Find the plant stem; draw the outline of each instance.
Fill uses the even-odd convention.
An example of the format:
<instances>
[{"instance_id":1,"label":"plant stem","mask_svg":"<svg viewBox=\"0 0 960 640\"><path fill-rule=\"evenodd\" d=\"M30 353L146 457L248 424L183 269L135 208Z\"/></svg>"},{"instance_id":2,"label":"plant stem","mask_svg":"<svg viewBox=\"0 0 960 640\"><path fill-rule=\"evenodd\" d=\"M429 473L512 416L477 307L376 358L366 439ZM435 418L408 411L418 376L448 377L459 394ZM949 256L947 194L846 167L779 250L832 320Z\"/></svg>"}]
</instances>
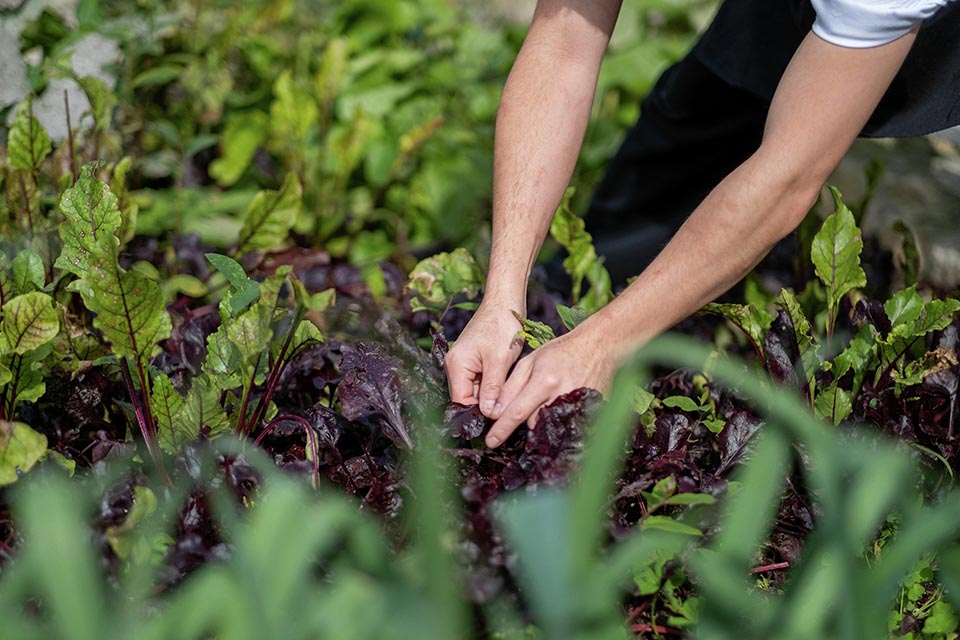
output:
<instances>
[{"instance_id":1,"label":"plant stem","mask_svg":"<svg viewBox=\"0 0 960 640\"><path fill-rule=\"evenodd\" d=\"M75 183L77 178L77 170L74 137L71 120L68 94L67 90L64 90L64 102L68 135L68 149L70 157L70 166L72 179L71 183Z\"/></svg>"},{"instance_id":2,"label":"plant stem","mask_svg":"<svg viewBox=\"0 0 960 640\"><path fill-rule=\"evenodd\" d=\"M245 385L241 400L241 406L237 424L236 431L239 437L244 438L248 435L250 430L246 427L246 418L248 410L249 398L250 394L255 383L256 374L262 357L262 351L258 356L253 368L249 383Z\"/></svg>"},{"instance_id":3,"label":"plant stem","mask_svg":"<svg viewBox=\"0 0 960 640\"><path fill-rule=\"evenodd\" d=\"M312 483L315 489L319 487L319 446L316 434L311 424L305 419L299 416L291 414L285 414L276 417L267 424L254 441L254 445L259 446L264 437L273 429L284 421L291 421L296 422L304 429L309 447L312 453Z\"/></svg>"},{"instance_id":4,"label":"plant stem","mask_svg":"<svg viewBox=\"0 0 960 640\"><path fill-rule=\"evenodd\" d=\"M149 453L155 464L162 479L171 487L172 482L166 472L161 455L157 447L156 434L147 418L144 408L144 403L139 396L133 382L127 358L122 358L120 362L123 379L135 411L137 422Z\"/></svg>"},{"instance_id":5,"label":"plant stem","mask_svg":"<svg viewBox=\"0 0 960 640\"><path fill-rule=\"evenodd\" d=\"M296 313L292 324L284 340L277 358L273 365L264 391L259 400L250 423L248 431L252 432L263 417L275 391L281 374L286 364L286 355L298 326L305 316L305 311L301 307Z\"/></svg>"}]
</instances>

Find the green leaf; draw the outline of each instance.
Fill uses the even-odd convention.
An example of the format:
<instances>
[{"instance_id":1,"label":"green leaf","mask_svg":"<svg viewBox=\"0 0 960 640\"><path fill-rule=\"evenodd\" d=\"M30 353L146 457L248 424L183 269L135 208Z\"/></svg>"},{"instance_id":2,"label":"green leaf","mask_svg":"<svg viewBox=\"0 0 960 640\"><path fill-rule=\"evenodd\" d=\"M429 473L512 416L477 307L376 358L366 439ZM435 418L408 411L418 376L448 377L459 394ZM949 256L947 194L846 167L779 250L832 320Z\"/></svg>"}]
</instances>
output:
<instances>
[{"instance_id":1,"label":"green leaf","mask_svg":"<svg viewBox=\"0 0 960 640\"><path fill-rule=\"evenodd\" d=\"M43 261L37 253L28 249L20 251L10 263L11 284L16 294L22 294L37 290L43 289L45 284L45 273Z\"/></svg>"},{"instance_id":2,"label":"green leaf","mask_svg":"<svg viewBox=\"0 0 960 640\"><path fill-rule=\"evenodd\" d=\"M852 413L852 401L849 392L839 387L835 380L832 384L818 392L814 402L814 413L820 418L838 425Z\"/></svg>"},{"instance_id":3,"label":"green leaf","mask_svg":"<svg viewBox=\"0 0 960 640\"><path fill-rule=\"evenodd\" d=\"M151 393L150 404L156 423L158 442L163 451L171 455L176 454L186 439L182 437L182 423L178 420L178 416L185 403L184 398L175 390L167 374L161 373L156 376Z\"/></svg>"},{"instance_id":4,"label":"green leaf","mask_svg":"<svg viewBox=\"0 0 960 640\"><path fill-rule=\"evenodd\" d=\"M267 115L259 110L237 114L228 119L220 141L221 156L210 164L209 172L220 187L228 187L237 182L250 164L257 149L267 137L269 120Z\"/></svg>"},{"instance_id":5,"label":"green leaf","mask_svg":"<svg viewBox=\"0 0 960 640\"><path fill-rule=\"evenodd\" d=\"M832 371L834 379L839 379L851 370L854 372L851 390L854 395L859 391L861 384L875 357L875 351L876 331L869 325L864 325L859 330L857 334L843 351L835 357L832 363Z\"/></svg>"},{"instance_id":6,"label":"green leaf","mask_svg":"<svg viewBox=\"0 0 960 640\"><path fill-rule=\"evenodd\" d=\"M344 36L328 40L315 81L315 93L317 101L327 110L340 92L340 88L346 71L348 56L348 40Z\"/></svg>"},{"instance_id":7,"label":"green leaf","mask_svg":"<svg viewBox=\"0 0 960 640\"><path fill-rule=\"evenodd\" d=\"M8 135L7 144L8 162L12 168L31 173L36 173L43 161L52 150L50 139L38 120L32 116L32 98L28 97L20 105Z\"/></svg>"},{"instance_id":8,"label":"green leaf","mask_svg":"<svg viewBox=\"0 0 960 640\"><path fill-rule=\"evenodd\" d=\"M15 297L3 306L2 334L5 342L5 349L0 349L0 352L5 351L21 355L34 350L54 339L59 331L59 315L54 306L53 298L43 292L32 292Z\"/></svg>"},{"instance_id":9,"label":"green leaf","mask_svg":"<svg viewBox=\"0 0 960 640\"><path fill-rule=\"evenodd\" d=\"M585 221L572 212L569 205L574 191L571 187L566 192L551 224L550 235L567 250L568 255L563 262L564 268L573 281L572 297L574 302L581 305L587 312L594 313L612 299L610 277L594 249L592 237L585 229ZM591 286L591 295L581 300L581 290L585 278Z\"/></svg>"},{"instance_id":10,"label":"green leaf","mask_svg":"<svg viewBox=\"0 0 960 640\"><path fill-rule=\"evenodd\" d=\"M463 248L458 248L449 253L442 252L420 261L411 272L406 288L416 294L411 299L411 306L414 311L426 309L442 312L455 296L462 294L472 298L479 294L484 281L483 273L471 254Z\"/></svg>"},{"instance_id":11,"label":"green leaf","mask_svg":"<svg viewBox=\"0 0 960 640\"><path fill-rule=\"evenodd\" d=\"M939 600L931 607L929 616L925 619L922 631L925 634L950 634L955 633L958 627L960 627L960 621L951 605L943 600Z\"/></svg>"},{"instance_id":12,"label":"green leaf","mask_svg":"<svg viewBox=\"0 0 960 640\"><path fill-rule=\"evenodd\" d=\"M220 403L220 391L207 377L199 377L194 380L181 409L177 414L178 427L174 436L175 446L196 439L202 431L209 437L228 432L231 427L229 418Z\"/></svg>"},{"instance_id":13,"label":"green leaf","mask_svg":"<svg viewBox=\"0 0 960 640\"><path fill-rule=\"evenodd\" d=\"M556 307L559 316L564 325L568 330L572 330L588 318L590 314L583 307L579 306L568 307L559 303Z\"/></svg>"},{"instance_id":14,"label":"green leaf","mask_svg":"<svg viewBox=\"0 0 960 640\"><path fill-rule=\"evenodd\" d=\"M531 348L537 349L556 337L551 327L543 323L530 320L525 318L515 311L511 311L523 328L518 332L518 336L525 340Z\"/></svg>"},{"instance_id":15,"label":"green leaf","mask_svg":"<svg viewBox=\"0 0 960 640\"><path fill-rule=\"evenodd\" d=\"M223 324L207 337L207 355L202 369L210 378L210 382L214 384L220 389L229 389L237 387L241 384L240 374L241 370L241 356L238 350L229 339L226 326Z\"/></svg>"},{"instance_id":16,"label":"green leaf","mask_svg":"<svg viewBox=\"0 0 960 640\"><path fill-rule=\"evenodd\" d=\"M706 410L710 407L698 405L695 401L688 397L687 396L676 396L671 396L666 398L661 401L663 406L671 408L677 408L689 412L697 412Z\"/></svg>"},{"instance_id":17,"label":"green leaf","mask_svg":"<svg viewBox=\"0 0 960 640\"><path fill-rule=\"evenodd\" d=\"M273 86L274 99L270 107L270 124L273 137L280 140L289 145L302 146L306 140L307 134L310 129L318 120L318 110L316 102L311 95L298 89L290 70L286 69L277 76Z\"/></svg>"},{"instance_id":18,"label":"green leaf","mask_svg":"<svg viewBox=\"0 0 960 640\"><path fill-rule=\"evenodd\" d=\"M229 315L234 316L238 315L254 301L259 296L260 286L258 282L248 277L242 266L230 257L220 254L208 253L204 255L213 267L226 278L233 288L230 294L224 298L230 311Z\"/></svg>"},{"instance_id":19,"label":"green leaf","mask_svg":"<svg viewBox=\"0 0 960 640\"><path fill-rule=\"evenodd\" d=\"M884 309L893 327L912 323L920 317L923 311L924 304L923 300L917 291L916 285L896 292L884 305Z\"/></svg>"},{"instance_id":20,"label":"green leaf","mask_svg":"<svg viewBox=\"0 0 960 640\"><path fill-rule=\"evenodd\" d=\"M843 203L841 193L831 185L830 190L833 196L836 208L835 212L827 218L814 238L811 249L811 257L817 275L827 288L827 300L830 310L836 309L840 300L852 289L866 285L866 276L860 265L860 255L863 245L860 233L851 210Z\"/></svg>"},{"instance_id":21,"label":"green leaf","mask_svg":"<svg viewBox=\"0 0 960 640\"><path fill-rule=\"evenodd\" d=\"M642 415L646 413L650 409L656 397L642 386L638 386L635 393L634 402L634 410L637 414Z\"/></svg>"},{"instance_id":22,"label":"green leaf","mask_svg":"<svg viewBox=\"0 0 960 640\"><path fill-rule=\"evenodd\" d=\"M181 77L183 73L183 67L171 64L163 64L143 71L133 78L132 88L155 86L166 84L175 80Z\"/></svg>"},{"instance_id":23,"label":"green leaf","mask_svg":"<svg viewBox=\"0 0 960 640\"><path fill-rule=\"evenodd\" d=\"M294 173L288 174L280 191L262 191L257 194L244 215L244 221L237 244L235 255L242 255L253 250L267 251L284 247L288 243L290 231L296 221L302 198L302 186Z\"/></svg>"},{"instance_id":24,"label":"green leaf","mask_svg":"<svg viewBox=\"0 0 960 640\"><path fill-rule=\"evenodd\" d=\"M763 340L772 323L772 317L765 309L750 305L709 303L701 309L701 313L719 315L727 319L743 332L757 349L762 349Z\"/></svg>"},{"instance_id":25,"label":"green leaf","mask_svg":"<svg viewBox=\"0 0 960 640\"><path fill-rule=\"evenodd\" d=\"M87 278L75 281L68 286L68 290L79 292L87 308L97 314L93 322L111 345L115 354L120 357L129 357L141 362L149 359L156 344L170 336L172 325L159 284L136 271L127 272L121 269L114 259L100 257L90 267Z\"/></svg>"},{"instance_id":26,"label":"green leaf","mask_svg":"<svg viewBox=\"0 0 960 640\"><path fill-rule=\"evenodd\" d=\"M120 240L121 246L125 246L134 237L139 217L139 205L129 192L126 177L132 165L132 159L128 156L123 158L114 166L110 181L110 188L113 194L117 197L119 209L121 213L121 225L117 232L117 236Z\"/></svg>"},{"instance_id":27,"label":"green leaf","mask_svg":"<svg viewBox=\"0 0 960 640\"><path fill-rule=\"evenodd\" d=\"M91 105L91 112L94 118L96 129L105 133L110 127L112 119L113 111L118 101L117 97L101 79L91 76L87 76L76 79L83 89Z\"/></svg>"},{"instance_id":28,"label":"green leaf","mask_svg":"<svg viewBox=\"0 0 960 640\"><path fill-rule=\"evenodd\" d=\"M928 376L951 368L957 365L957 357L953 349L938 348L927 353L898 370L892 370L891 375L895 383L900 387L910 386L920 384Z\"/></svg>"},{"instance_id":29,"label":"green leaf","mask_svg":"<svg viewBox=\"0 0 960 640\"><path fill-rule=\"evenodd\" d=\"M0 486L12 484L23 474L29 471L36 463L42 459L47 450L47 440L45 436L35 431L24 423L0 420Z\"/></svg>"},{"instance_id":30,"label":"green leaf","mask_svg":"<svg viewBox=\"0 0 960 640\"><path fill-rule=\"evenodd\" d=\"M653 515L645 518L642 523L641 529L646 530L657 530L688 535L696 537L702 537L703 533L698 529L689 525L680 522L670 517L664 516Z\"/></svg>"},{"instance_id":31,"label":"green leaf","mask_svg":"<svg viewBox=\"0 0 960 640\"><path fill-rule=\"evenodd\" d=\"M65 219L58 227L64 246L54 265L83 279L95 257L102 256L115 260L119 242L115 235L121 224L121 216L116 198L107 185L96 179L93 174L96 164L87 164L82 167L80 176L75 185L61 194L60 207Z\"/></svg>"}]
</instances>

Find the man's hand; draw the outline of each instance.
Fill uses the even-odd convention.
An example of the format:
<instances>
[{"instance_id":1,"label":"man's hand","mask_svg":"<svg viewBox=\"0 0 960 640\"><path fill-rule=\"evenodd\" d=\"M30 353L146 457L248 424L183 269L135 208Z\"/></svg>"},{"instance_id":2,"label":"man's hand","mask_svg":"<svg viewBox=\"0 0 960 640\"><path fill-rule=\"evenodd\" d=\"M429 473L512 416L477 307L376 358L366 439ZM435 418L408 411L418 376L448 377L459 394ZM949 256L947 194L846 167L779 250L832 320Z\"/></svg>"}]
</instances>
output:
<instances>
[{"instance_id":1,"label":"man's hand","mask_svg":"<svg viewBox=\"0 0 960 640\"><path fill-rule=\"evenodd\" d=\"M474 404L479 402L481 413L491 418L510 367L520 354L523 342L516 337L521 327L514 316L509 305L490 302L484 302L478 309L446 356L445 361L450 394L453 401L463 404ZM522 306L516 305L521 312Z\"/></svg>"},{"instance_id":2,"label":"man's hand","mask_svg":"<svg viewBox=\"0 0 960 640\"><path fill-rule=\"evenodd\" d=\"M582 325L575 330L551 341L519 361L500 392L499 401L491 417L497 420L486 436L487 447L499 447L524 420L532 430L541 407L551 402L560 395L581 387L592 387L604 393L620 362L614 350L615 345L604 340L596 331L584 330Z\"/></svg>"}]
</instances>

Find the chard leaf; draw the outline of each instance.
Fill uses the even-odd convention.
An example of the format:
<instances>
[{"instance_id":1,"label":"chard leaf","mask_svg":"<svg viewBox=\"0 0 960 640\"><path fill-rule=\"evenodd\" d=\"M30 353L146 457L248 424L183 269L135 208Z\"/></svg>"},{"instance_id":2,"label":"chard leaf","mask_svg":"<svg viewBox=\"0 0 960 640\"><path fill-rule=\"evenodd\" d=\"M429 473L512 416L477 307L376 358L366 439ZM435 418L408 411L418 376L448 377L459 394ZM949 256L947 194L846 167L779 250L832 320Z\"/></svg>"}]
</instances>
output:
<instances>
[{"instance_id":1,"label":"chard leaf","mask_svg":"<svg viewBox=\"0 0 960 640\"><path fill-rule=\"evenodd\" d=\"M224 298L228 306L230 316L234 316L239 314L251 304L259 295L259 283L248 277L242 266L230 257L220 254L208 253L204 255L213 267L226 278L231 286L231 293Z\"/></svg>"},{"instance_id":2,"label":"chard leaf","mask_svg":"<svg viewBox=\"0 0 960 640\"><path fill-rule=\"evenodd\" d=\"M522 329L518 332L518 336L525 340L531 348L537 349L556 337L552 328L543 323L525 318L515 311L512 311L513 315L520 322Z\"/></svg>"},{"instance_id":3,"label":"chard leaf","mask_svg":"<svg viewBox=\"0 0 960 640\"><path fill-rule=\"evenodd\" d=\"M270 107L270 125L274 137L289 145L302 146L306 141L306 137L311 127L316 123L319 114L316 102L311 95L299 89L291 72L288 68L279 74L274 83L273 90L274 98Z\"/></svg>"},{"instance_id":4,"label":"chard leaf","mask_svg":"<svg viewBox=\"0 0 960 640\"><path fill-rule=\"evenodd\" d=\"M844 350L834 358L831 365L834 379L838 380L852 370L853 374L852 393L856 394L860 388L865 375L870 368L875 356L876 330L870 325L865 324Z\"/></svg>"},{"instance_id":5,"label":"chard leaf","mask_svg":"<svg viewBox=\"0 0 960 640\"><path fill-rule=\"evenodd\" d=\"M38 462L43 458L47 450L47 440L45 436L35 431L24 423L0 420L0 486L12 484L23 474L27 472Z\"/></svg>"},{"instance_id":6,"label":"chard leaf","mask_svg":"<svg viewBox=\"0 0 960 640\"><path fill-rule=\"evenodd\" d=\"M720 315L732 323L746 335L752 342L755 348L759 351L764 342L764 337L771 326L773 318L765 309L751 305L710 303L703 307L701 313Z\"/></svg>"},{"instance_id":7,"label":"chard leaf","mask_svg":"<svg viewBox=\"0 0 960 640\"><path fill-rule=\"evenodd\" d=\"M50 139L40 123L32 114L32 98L28 97L20 105L8 135L7 144L8 162L12 168L31 173L36 173L43 161L52 150Z\"/></svg>"},{"instance_id":8,"label":"chard leaf","mask_svg":"<svg viewBox=\"0 0 960 640\"><path fill-rule=\"evenodd\" d=\"M117 356L143 361L149 357L158 342L169 337L172 328L159 284L140 272L123 270L118 263L119 238L115 235L122 224L117 199L108 186L94 177L94 163L88 163L82 168L80 177L74 186L64 192L60 207L66 220L59 226L64 248L54 265L79 277L67 289L79 292L87 309L95 313L94 324L103 334Z\"/></svg>"},{"instance_id":9,"label":"chard leaf","mask_svg":"<svg viewBox=\"0 0 960 640\"><path fill-rule=\"evenodd\" d=\"M838 425L852 413L852 401L849 392L839 387L835 381L817 394L814 403L814 413L820 418Z\"/></svg>"},{"instance_id":10,"label":"chard leaf","mask_svg":"<svg viewBox=\"0 0 960 640\"><path fill-rule=\"evenodd\" d=\"M59 315L53 304L53 298L43 292L32 292L15 297L3 306L2 333L6 349L0 349L0 352L5 351L21 355L34 350L54 339L59 331Z\"/></svg>"},{"instance_id":11,"label":"chard leaf","mask_svg":"<svg viewBox=\"0 0 960 640\"><path fill-rule=\"evenodd\" d=\"M3 361L0 361L0 387L7 385L12 379L12 373Z\"/></svg>"},{"instance_id":12,"label":"chard leaf","mask_svg":"<svg viewBox=\"0 0 960 640\"><path fill-rule=\"evenodd\" d=\"M0 307L19 293L13 280L9 275L8 270L8 258L4 252L0 249Z\"/></svg>"},{"instance_id":13,"label":"chard leaf","mask_svg":"<svg viewBox=\"0 0 960 640\"><path fill-rule=\"evenodd\" d=\"M174 428L171 434L171 443L174 448L178 448L184 443L194 440L202 433L209 437L229 432L231 428L230 421L220 402L220 391L207 377L199 377L194 380L181 408L175 416Z\"/></svg>"},{"instance_id":14,"label":"chard leaf","mask_svg":"<svg viewBox=\"0 0 960 640\"><path fill-rule=\"evenodd\" d=\"M698 529L667 516L651 515L644 519L641 526L641 530L656 530L682 534L697 537L702 537L703 533Z\"/></svg>"},{"instance_id":15,"label":"chard leaf","mask_svg":"<svg viewBox=\"0 0 960 640\"><path fill-rule=\"evenodd\" d=\"M463 248L458 248L449 253L442 252L420 261L410 273L407 289L415 294L411 299L411 307L413 311L426 310L442 312L454 297L463 294L471 298L478 296L485 279L482 271L471 254Z\"/></svg>"},{"instance_id":16,"label":"chard leaf","mask_svg":"<svg viewBox=\"0 0 960 640\"><path fill-rule=\"evenodd\" d=\"M811 248L811 257L817 275L826 287L828 307L832 310L836 309L841 299L852 289L866 285L866 276L860 264L860 256L863 246L860 231L849 208L843 203L841 194L836 188L830 187L836 209L832 215L828 216L814 238Z\"/></svg>"},{"instance_id":17,"label":"chard leaf","mask_svg":"<svg viewBox=\"0 0 960 640\"><path fill-rule=\"evenodd\" d=\"M579 304L590 313L594 313L612 299L610 276L595 251L592 237L585 229L585 223L583 219L572 212L569 205L575 189L570 188L566 192L551 223L550 234L569 253L563 262L564 268L573 280L572 297L575 304ZM585 278L591 287L590 293L581 299L582 284Z\"/></svg>"},{"instance_id":18,"label":"chard leaf","mask_svg":"<svg viewBox=\"0 0 960 640\"><path fill-rule=\"evenodd\" d=\"M10 282L16 295L43 289L45 284L45 274L43 261L36 252L28 249L19 252L10 263Z\"/></svg>"},{"instance_id":19,"label":"chard leaf","mask_svg":"<svg viewBox=\"0 0 960 640\"><path fill-rule=\"evenodd\" d=\"M709 410L709 407L704 405L699 405L692 399L686 396L677 395L665 398L661 401L663 406L670 408L676 408L686 412L695 413L701 411Z\"/></svg>"},{"instance_id":20,"label":"chard leaf","mask_svg":"<svg viewBox=\"0 0 960 640\"><path fill-rule=\"evenodd\" d=\"M112 120L113 110L119 100L102 79L92 76L85 76L77 79L78 84L82 87L91 105L90 112L94 119L96 129L101 132L106 132L109 128Z\"/></svg>"},{"instance_id":21,"label":"chard leaf","mask_svg":"<svg viewBox=\"0 0 960 640\"><path fill-rule=\"evenodd\" d=\"M178 430L181 423L177 418L185 403L184 398L176 390L166 374L161 373L156 376L151 393L150 406L154 416L157 428L158 442L162 450L168 454L175 455L179 450L180 446L185 440L178 437Z\"/></svg>"},{"instance_id":22,"label":"chard leaf","mask_svg":"<svg viewBox=\"0 0 960 640\"><path fill-rule=\"evenodd\" d=\"M81 278L85 277L90 265L96 258L104 257L115 262L118 248L118 241L115 235L122 222L116 198L107 185L96 179L93 174L94 164L87 164L82 167L80 176L74 186L63 192L60 202L60 207L65 219L60 225L59 229L63 244L62 250L54 265Z\"/></svg>"},{"instance_id":23,"label":"chard leaf","mask_svg":"<svg viewBox=\"0 0 960 640\"><path fill-rule=\"evenodd\" d=\"M404 365L400 359L386 354L378 347L371 347L359 342L355 348L344 351L342 365L344 376L337 389L341 413L350 421L360 421L381 418L386 424L385 435L398 446L412 449L413 443L405 426L402 415L403 398L399 373Z\"/></svg>"},{"instance_id":24,"label":"chard leaf","mask_svg":"<svg viewBox=\"0 0 960 640\"><path fill-rule=\"evenodd\" d=\"M811 334L811 327L794 294L789 290L783 289L777 299L777 303L784 311L791 322L799 351L805 385L813 385L814 377L820 366L819 348Z\"/></svg>"},{"instance_id":25,"label":"chard leaf","mask_svg":"<svg viewBox=\"0 0 960 640\"><path fill-rule=\"evenodd\" d=\"M207 355L202 370L210 377L210 381L220 389L231 389L241 385L241 356L238 350L228 338L226 326L222 325L207 337Z\"/></svg>"},{"instance_id":26,"label":"chard leaf","mask_svg":"<svg viewBox=\"0 0 960 640\"><path fill-rule=\"evenodd\" d=\"M891 372L891 376L900 389L922 383L926 377L950 369L958 364L957 356L954 350L938 348L927 353L903 367Z\"/></svg>"},{"instance_id":27,"label":"chard leaf","mask_svg":"<svg viewBox=\"0 0 960 640\"><path fill-rule=\"evenodd\" d=\"M919 344L929 332L943 329L952 322L954 316L960 308L960 301L949 298L942 300L933 300L923 305L919 313L917 311L917 301L920 295L913 291L916 296L910 295L902 296L895 305L885 306L893 325L891 331L879 344L879 355L882 362L887 365L891 365ZM883 373L883 369L877 369L878 380ZM904 370L900 369L901 378L906 374Z\"/></svg>"},{"instance_id":28,"label":"chard leaf","mask_svg":"<svg viewBox=\"0 0 960 640\"><path fill-rule=\"evenodd\" d=\"M137 361L145 361L150 357L157 343L169 337L172 329L172 325L159 284L155 281L136 271L127 272L120 268L115 259L100 257L90 265L88 277L73 282L67 288L80 294L87 308L97 314L93 322L111 345L114 353L120 357L130 357Z\"/></svg>"},{"instance_id":29,"label":"chard leaf","mask_svg":"<svg viewBox=\"0 0 960 640\"><path fill-rule=\"evenodd\" d=\"M288 174L280 191L261 191L254 198L244 216L244 221L234 254L241 255L253 250L270 250L280 248L286 245L290 231L296 221L301 206L302 194L302 187L295 173Z\"/></svg>"},{"instance_id":30,"label":"chard leaf","mask_svg":"<svg viewBox=\"0 0 960 640\"><path fill-rule=\"evenodd\" d=\"M7 396L13 398L13 410L10 415L16 415L16 406L21 402L35 402L43 396L46 390L43 372L43 361L52 350L48 343L40 348L21 356L11 368L13 374L11 382L13 386L7 389Z\"/></svg>"},{"instance_id":31,"label":"chard leaf","mask_svg":"<svg viewBox=\"0 0 960 640\"><path fill-rule=\"evenodd\" d=\"M579 306L568 307L559 303L556 308L561 320L566 328L571 331L577 326L587 319L590 315L583 307Z\"/></svg>"}]
</instances>

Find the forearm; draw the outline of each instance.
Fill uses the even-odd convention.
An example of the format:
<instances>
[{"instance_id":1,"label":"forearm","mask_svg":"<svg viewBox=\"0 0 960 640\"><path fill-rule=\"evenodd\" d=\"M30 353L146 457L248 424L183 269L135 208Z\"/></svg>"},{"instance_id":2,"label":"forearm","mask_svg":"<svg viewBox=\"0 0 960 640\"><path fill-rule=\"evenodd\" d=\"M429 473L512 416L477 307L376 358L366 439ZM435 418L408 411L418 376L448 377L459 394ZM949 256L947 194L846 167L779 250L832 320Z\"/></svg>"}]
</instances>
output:
<instances>
[{"instance_id":1,"label":"forearm","mask_svg":"<svg viewBox=\"0 0 960 640\"><path fill-rule=\"evenodd\" d=\"M557 206L571 177L588 123L602 56L616 17L616 3L596 3L587 8L567 7L554 8L543 2L504 87L496 121L493 192L493 234L486 297L522 307L528 278Z\"/></svg>"}]
</instances>

